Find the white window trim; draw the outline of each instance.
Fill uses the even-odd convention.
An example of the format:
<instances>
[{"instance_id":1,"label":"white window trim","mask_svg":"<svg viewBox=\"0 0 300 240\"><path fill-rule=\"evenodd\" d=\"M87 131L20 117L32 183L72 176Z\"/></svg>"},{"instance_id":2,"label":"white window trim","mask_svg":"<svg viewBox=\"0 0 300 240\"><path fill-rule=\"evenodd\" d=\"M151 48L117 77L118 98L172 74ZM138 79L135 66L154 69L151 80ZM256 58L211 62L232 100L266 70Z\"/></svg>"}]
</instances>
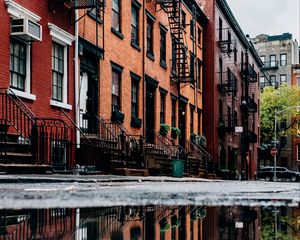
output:
<instances>
[{"instance_id":1,"label":"white window trim","mask_svg":"<svg viewBox=\"0 0 300 240\"><path fill-rule=\"evenodd\" d=\"M72 109L72 105L67 104L68 88L68 57L67 46L71 46L73 41L75 40L75 37L69 33L55 25L51 23L47 23L50 31L50 35L52 36L52 40L57 43L63 46L64 48L64 68L63 83L62 102L56 101L52 99L50 101L50 105L70 110Z\"/></svg>"},{"instance_id":2,"label":"white window trim","mask_svg":"<svg viewBox=\"0 0 300 240\"><path fill-rule=\"evenodd\" d=\"M50 34L52 37L53 41L54 41L62 45L63 46L67 46L67 45L71 46L73 41L75 40L75 37L69 33L55 25L51 23L48 23L49 31L50 29Z\"/></svg>"},{"instance_id":3,"label":"white window trim","mask_svg":"<svg viewBox=\"0 0 300 240\"><path fill-rule=\"evenodd\" d=\"M23 98L34 101L36 100L36 95L30 94L32 93L25 92L12 88L12 91L18 96L22 98Z\"/></svg>"},{"instance_id":4,"label":"white window trim","mask_svg":"<svg viewBox=\"0 0 300 240\"><path fill-rule=\"evenodd\" d=\"M5 0L5 3L7 7L7 11L12 17L19 18L27 18L35 22L39 22L41 18L39 16L23 7L12 0Z\"/></svg>"},{"instance_id":5,"label":"white window trim","mask_svg":"<svg viewBox=\"0 0 300 240\"><path fill-rule=\"evenodd\" d=\"M24 92L19 90L14 89L14 92L20 97L25 98L31 100L36 100L36 96L32 94L31 93L31 44L27 44L26 47L26 74ZM27 18L35 22L39 22L41 18L39 16L16 3L12 0L5 0L5 3L7 7L7 11L11 16L13 18Z\"/></svg>"},{"instance_id":6,"label":"white window trim","mask_svg":"<svg viewBox=\"0 0 300 240\"><path fill-rule=\"evenodd\" d=\"M65 103L57 101L51 99L50 101L50 105L53 106L63 108L68 110L72 110L72 105Z\"/></svg>"}]
</instances>

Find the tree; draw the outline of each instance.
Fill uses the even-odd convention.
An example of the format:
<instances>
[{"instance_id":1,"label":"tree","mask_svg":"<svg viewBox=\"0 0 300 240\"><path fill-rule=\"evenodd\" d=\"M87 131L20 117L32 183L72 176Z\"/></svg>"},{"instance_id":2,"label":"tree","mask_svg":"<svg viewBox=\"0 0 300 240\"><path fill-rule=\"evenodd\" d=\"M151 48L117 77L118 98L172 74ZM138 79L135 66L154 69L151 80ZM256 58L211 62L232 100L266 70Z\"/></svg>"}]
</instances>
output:
<instances>
[{"instance_id":1,"label":"tree","mask_svg":"<svg viewBox=\"0 0 300 240\"><path fill-rule=\"evenodd\" d=\"M283 111L277 116L278 124L284 120L296 119L295 118L298 113L299 115L299 109L290 107L300 105L300 90L299 86L289 86L286 84L282 84L279 88L269 87L265 87L260 97L260 121L261 139L261 143L271 143L274 137L274 124L275 112ZM290 127L296 122L293 120L289 125L285 127L284 131L281 131L280 135L295 134L292 130L296 128ZM278 130L281 128L277 128Z\"/></svg>"}]
</instances>

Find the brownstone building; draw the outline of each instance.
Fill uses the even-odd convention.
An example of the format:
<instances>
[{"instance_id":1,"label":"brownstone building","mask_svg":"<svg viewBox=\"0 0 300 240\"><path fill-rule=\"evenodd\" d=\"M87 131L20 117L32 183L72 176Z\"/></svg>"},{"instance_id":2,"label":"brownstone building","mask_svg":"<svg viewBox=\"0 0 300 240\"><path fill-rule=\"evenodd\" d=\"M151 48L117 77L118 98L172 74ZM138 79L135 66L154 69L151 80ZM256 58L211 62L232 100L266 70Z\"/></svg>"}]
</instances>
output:
<instances>
[{"instance_id":1,"label":"brownstone building","mask_svg":"<svg viewBox=\"0 0 300 240\"><path fill-rule=\"evenodd\" d=\"M204 85L204 133L207 137L208 146L208 150L213 156L215 163L212 167L225 178L237 178L237 173L243 177L253 179L256 171L257 161L257 145L259 137L259 90L258 82L259 74L262 63L251 42L247 39L235 18L230 8L225 0L217 0L215 1L207 1L204 5L204 11L210 20L205 33L205 44Z\"/></svg>"},{"instance_id":2,"label":"brownstone building","mask_svg":"<svg viewBox=\"0 0 300 240\"><path fill-rule=\"evenodd\" d=\"M186 159L186 169L194 168L195 174L199 175L200 164L204 158L209 156L203 148L190 141L190 136L202 135L202 117L203 107L202 102L203 90L202 86L203 46L203 31L208 19L195 1L149 1L133 0L129 2L116 0L106 2L105 11L99 0L98 10L83 9L79 11L78 29L80 38L79 44L80 64L79 95L78 103L79 121L79 126L85 133L94 135L105 140L109 139L118 142L112 147L119 149L122 156L113 157L117 166L126 165L135 168L146 168L154 171L165 167L157 159L165 160L176 157ZM146 143L144 155L134 156L133 149L136 145L140 150L142 141ZM161 124L167 124L172 130L164 137L160 134ZM122 135L124 141L118 137ZM176 138L178 131L180 135Z\"/></svg>"}]
</instances>

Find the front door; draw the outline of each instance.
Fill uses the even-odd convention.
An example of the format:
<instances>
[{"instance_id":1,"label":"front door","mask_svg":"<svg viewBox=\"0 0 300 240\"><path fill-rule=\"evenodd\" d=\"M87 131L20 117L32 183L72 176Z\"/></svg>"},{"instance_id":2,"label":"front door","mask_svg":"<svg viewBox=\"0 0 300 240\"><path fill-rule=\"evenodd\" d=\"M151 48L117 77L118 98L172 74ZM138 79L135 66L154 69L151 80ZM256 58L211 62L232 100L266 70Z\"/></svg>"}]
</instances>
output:
<instances>
[{"instance_id":1,"label":"front door","mask_svg":"<svg viewBox=\"0 0 300 240\"><path fill-rule=\"evenodd\" d=\"M80 127L84 132L92 134L93 133L97 133L97 118L94 116L97 116L98 112L98 86L97 82L95 78L95 73L86 70L81 72L80 81L80 86L79 90L80 94L80 104L79 102L80 110Z\"/></svg>"},{"instance_id":2,"label":"front door","mask_svg":"<svg viewBox=\"0 0 300 240\"><path fill-rule=\"evenodd\" d=\"M154 108L155 100L154 102L155 92L155 88L152 86L148 84L146 86L146 142L149 143L154 143L154 134L153 132L155 127L154 116L154 112L155 106Z\"/></svg>"},{"instance_id":3,"label":"front door","mask_svg":"<svg viewBox=\"0 0 300 240\"><path fill-rule=\"evenodd\" d=\"M179 128L181 133L179 138L179 142L180 146L185 147L186 133L186 103L180 102L179 111Z\"/></svg>"}]
</instances>

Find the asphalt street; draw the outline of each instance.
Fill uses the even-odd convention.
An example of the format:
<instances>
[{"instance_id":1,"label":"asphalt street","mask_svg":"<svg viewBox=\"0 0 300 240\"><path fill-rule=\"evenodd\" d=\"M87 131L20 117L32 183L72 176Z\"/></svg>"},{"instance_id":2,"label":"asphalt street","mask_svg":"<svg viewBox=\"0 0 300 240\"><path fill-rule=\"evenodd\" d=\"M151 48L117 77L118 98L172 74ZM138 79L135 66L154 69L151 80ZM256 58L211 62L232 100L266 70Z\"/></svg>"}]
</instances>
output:
<instances>
[{"instance_id":1,"label":"asphalt street","mask_svg":"<svg viewBox=\"0 0 300 240\"><path fill-rule=\"evenodd\" d=\"M22 176L4 175L0 175L0 209L41 208L69 208L98 207L118 206L165 205L191 205L224 206L238 205L247 206L279 206L283 205L296 206L300 203L300 183L284 182L244 181L228 181L187 178L151 177L132 177L110 176L87 176L65 175Z\"/></svg>"}]
</instances>

